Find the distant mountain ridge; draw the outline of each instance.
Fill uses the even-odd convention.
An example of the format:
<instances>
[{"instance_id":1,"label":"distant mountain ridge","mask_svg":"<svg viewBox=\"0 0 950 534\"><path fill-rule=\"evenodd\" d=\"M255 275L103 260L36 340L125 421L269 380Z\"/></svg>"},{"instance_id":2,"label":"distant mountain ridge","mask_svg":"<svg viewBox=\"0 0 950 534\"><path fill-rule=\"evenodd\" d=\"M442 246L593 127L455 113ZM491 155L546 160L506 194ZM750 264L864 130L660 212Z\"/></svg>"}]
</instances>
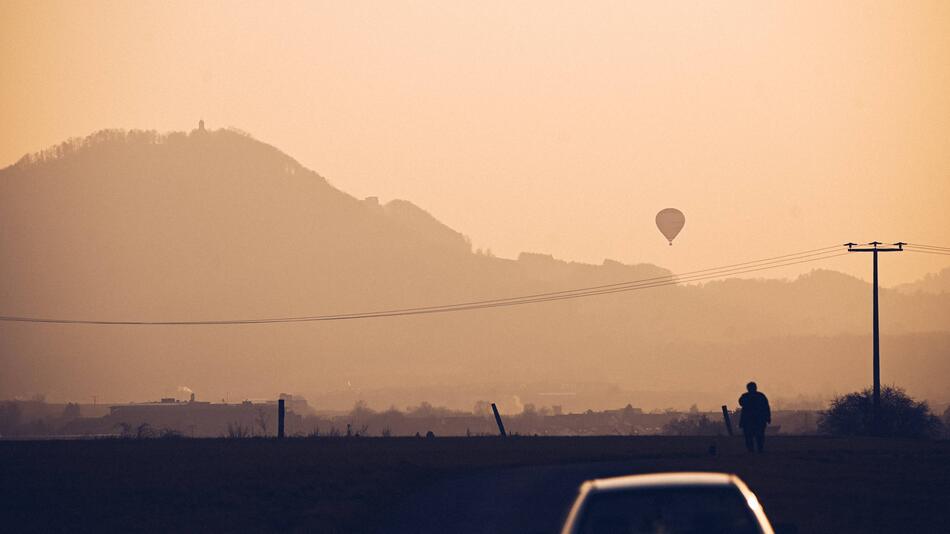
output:
<instances>
[{"instance_id":1,"label":"distant mountain ridge","mask_svg":"<svg viewBox=\"0 0 950 534\"><path fill-rule=\"evenodd\" d=\"M239 131L195 129L188 133L105 130L25 157L0 173L0 314L90 319L177 320L303 316L411 307L506 297L666 276L671 272L651 264L627 265L607 259L599 266L563 261L542 253L522 253L516 261L473 252L468 239L407 200L355 199L282 152ZM428 316L285 326L203 327L154 329L0 324L0 398L40 391L69 398L96 394L154 396L170 385L187 384L216 398L235 391L258 398L279 391L314 393L343 387L366 388L460 383L615 382L630 390L730 391L754 374L784 385L786 396L865 382L863 347L828 340L869 334L869 288L865 282L837 272L816 270L793 281L732 279L509 308ZM915 391L944 391L940 369L949 371L946 357L950 295L881 290L885 333L915 340L914 367L893 375ZM784 365L798 347L811 351L803 368Z\"/></svg>"},{"instance_id":2,"label":"distant mountain ridge","mask_svg":"<svg viewBox=\"0 0 950 534\"><path fill-rule=\"evenodd\" d=\"M905 294L922 293L940 294L941 293L950 293L950 268L946 268L936 273L928 273L922 278L914 282L899 285L894 287L895 290Z\"/></svg>"}]
</instances>

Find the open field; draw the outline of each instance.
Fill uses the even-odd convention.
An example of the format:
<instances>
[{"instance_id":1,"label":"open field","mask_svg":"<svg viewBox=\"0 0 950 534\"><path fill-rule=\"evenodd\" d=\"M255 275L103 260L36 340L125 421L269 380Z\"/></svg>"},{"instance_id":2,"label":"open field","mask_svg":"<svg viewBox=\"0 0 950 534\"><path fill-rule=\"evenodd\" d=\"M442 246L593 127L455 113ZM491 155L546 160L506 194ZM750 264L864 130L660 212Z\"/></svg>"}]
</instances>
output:
<instances>
[{"instance_id":1,"label":"open field","mask_svg":"<svg viewBox=\"0 0 950 534\"><path fill-rule=\"evenodd\" d=\"M340 438L269 440L182 439L0 442L0 531L122 530L155 531L305 531L318 532L437 531L457 520L458 532L547 532L556 525L578 480L610 474L676 470L712 470L738 473L759 496L774 523L795 523L801 532L950 532L950 442L784 437L771 438L766 455L749 457L741 448L740 438L608 437L538 438L518 437L505 440L494 438ZM707 452L710 445L717 444L717 455Z\"/></svg>"}]
</instances>

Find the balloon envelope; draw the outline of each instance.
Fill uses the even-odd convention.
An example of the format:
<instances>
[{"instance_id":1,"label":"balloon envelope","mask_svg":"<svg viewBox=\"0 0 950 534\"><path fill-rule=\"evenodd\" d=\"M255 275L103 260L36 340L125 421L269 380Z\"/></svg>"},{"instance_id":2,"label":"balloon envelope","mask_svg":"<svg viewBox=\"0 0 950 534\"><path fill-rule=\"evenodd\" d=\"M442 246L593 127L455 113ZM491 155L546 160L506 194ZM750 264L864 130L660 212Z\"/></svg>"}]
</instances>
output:
<instances>
[{"instance_id":1,"label":"balloon envelope","mask_svg":"<svg viewBox=\"0 0 950 534\"><path fill-rule=\"evenodd\" d=\"M666 208L657 213L656 218L656 225L661 232L667 239L671 246L673 240L680 232L685 224L685 217L683 213L677 209L673 208Z\"/></svg>"}]
</instances>

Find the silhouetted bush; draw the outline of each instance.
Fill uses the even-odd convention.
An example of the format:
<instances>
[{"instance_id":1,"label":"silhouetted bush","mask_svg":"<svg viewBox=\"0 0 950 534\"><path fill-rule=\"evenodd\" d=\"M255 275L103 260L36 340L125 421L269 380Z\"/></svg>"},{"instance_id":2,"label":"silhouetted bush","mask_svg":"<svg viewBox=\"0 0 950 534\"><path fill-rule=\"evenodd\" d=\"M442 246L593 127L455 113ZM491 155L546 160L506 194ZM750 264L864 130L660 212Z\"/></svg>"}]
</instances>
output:
<instances>
[{"instance_id":1,"label":"silhouetted bush","mask_svg":"<svg viewBox=\"0 0 950 534\"><path fill-rule=\"evenodd\" d=\"M868 436L877 435L891 437L924 438L937 437L940 433L942 424L939 419L931 413L927 402L916 402L900 388L884 386L881 391L881 418L879 431L875 431L872 408L873 402L873 393L870 388L835 398L828 409L819 414L818 429L821 433L840 436Z\"/></svg>"}]
</instances>

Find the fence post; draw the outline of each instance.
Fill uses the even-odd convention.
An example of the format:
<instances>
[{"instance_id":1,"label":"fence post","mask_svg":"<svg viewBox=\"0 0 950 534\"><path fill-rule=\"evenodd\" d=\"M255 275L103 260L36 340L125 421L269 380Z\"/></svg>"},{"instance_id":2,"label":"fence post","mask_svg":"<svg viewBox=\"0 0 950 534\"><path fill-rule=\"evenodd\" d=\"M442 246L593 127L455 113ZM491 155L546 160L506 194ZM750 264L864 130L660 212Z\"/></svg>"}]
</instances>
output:
<instances>
[{"instance_id":1,"label":"fence post","mask_svg":"<svg viewBox=\"0 0 950 534\"><path fill-rule=\"evenodd\" d=\"M725 425L729 436L733 436L733 429L729 412L727 405L722 405L722 411Z\"/></svg>"},{"instance_id":2,"label":"fence post","mask_svg":"<svg viewBox=\"0 0 950 534\"><path fill-rule=\"evenodd\" d=\"M492 403L491 405L494 415L501 437L506 437L507 435L500 415L495 403Z\"/></svg>"},{"instance_id":3,"label":"fence post","mask_svg":"<svg viewBox=\"0 0 950 534\"><path fill-rule=\"evenodd\" d=\"M285 437L285 399L278 399L278 429L277 436L279 440Z\"/></svg>"}]
</instances>

